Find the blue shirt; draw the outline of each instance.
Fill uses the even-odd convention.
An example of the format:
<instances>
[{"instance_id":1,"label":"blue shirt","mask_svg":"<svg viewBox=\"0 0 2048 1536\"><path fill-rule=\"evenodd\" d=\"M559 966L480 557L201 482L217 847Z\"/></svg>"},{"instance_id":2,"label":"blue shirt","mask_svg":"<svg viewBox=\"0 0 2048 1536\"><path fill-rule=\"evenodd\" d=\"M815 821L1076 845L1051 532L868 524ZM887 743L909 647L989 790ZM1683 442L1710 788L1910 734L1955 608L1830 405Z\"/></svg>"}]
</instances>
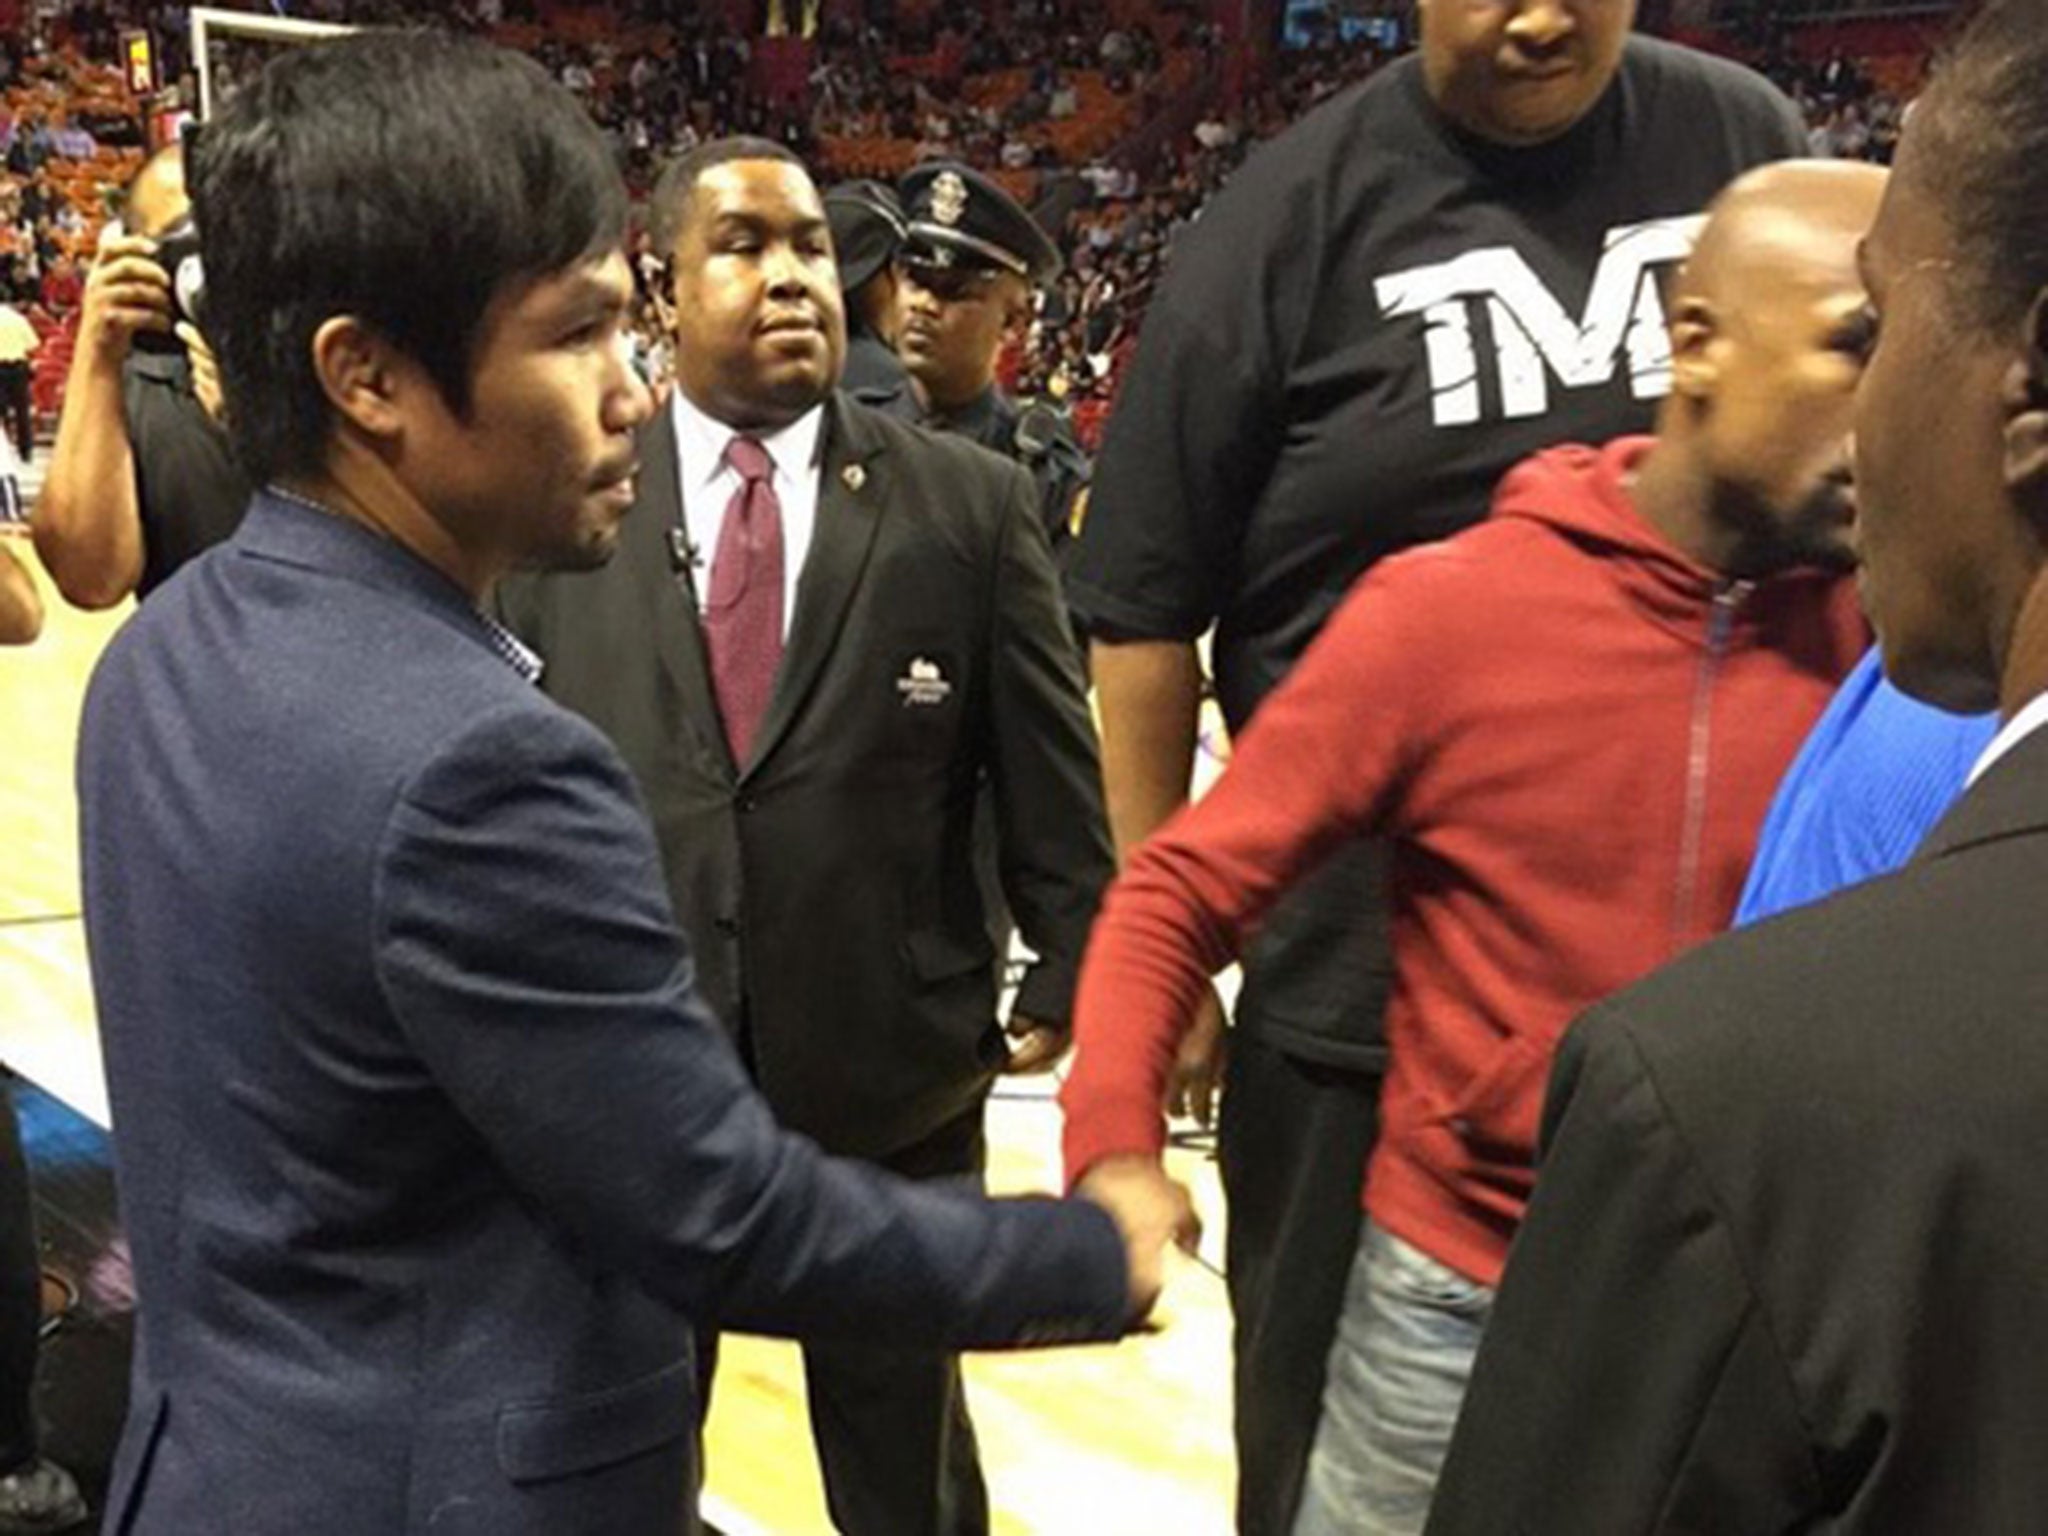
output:
<instances>
[{"instance_id":1,"label":"blue shirt","mask_svg":"<svg viewBox=\"0 0 2048 1536\"><path fill-rule=\"evenodd\" d=\"M1878 650L1873 647L1845 680L1805 742L1772 803L1734 921L1740 926L1819 899L1840 889L1899 868L1963 791L1971 769L1998 729L1996 715L1956 716L1910 699L1884 680Z\"/></svg>"}]
</instances>

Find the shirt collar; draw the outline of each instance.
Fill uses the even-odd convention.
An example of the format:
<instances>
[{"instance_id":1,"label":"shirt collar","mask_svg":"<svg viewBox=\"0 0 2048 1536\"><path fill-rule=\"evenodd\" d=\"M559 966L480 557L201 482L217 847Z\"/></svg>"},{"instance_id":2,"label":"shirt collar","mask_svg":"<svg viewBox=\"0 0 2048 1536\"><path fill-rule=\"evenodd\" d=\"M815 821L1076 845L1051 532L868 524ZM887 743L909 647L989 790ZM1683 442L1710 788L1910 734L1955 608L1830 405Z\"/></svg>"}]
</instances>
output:
<instances>
[{"instance_id":1,"label":"shirt collar","mask_svg":"<svg viewBox=\"0 0 2048 1536\"><path fill-rule=\"evenodd\" d=\"M486 639L493 651L505 661L529 684L539 684L544 666L542 658L489 613L479 610L478 616L483 625Z\"/></svg>"},{"instance_id":2,"label":"shirt collar","mask_svg":"<svg viewBox=\"0 0 2048 1536\"><path fill-rule=\"evenodd\" d=\"M737 430L707 414L690 401L681 388L672 390L671 405L685 481L685 494L709 484L722 468L725 451ZM769 454L779 475L796 476L815 466L823 420L823 405L814 407L789 425L774 432L752 434Z\"/></svg>"},{"instance_id":3,"label":"shirt collar","mask_svg":"<svg viewBox=\"0 0 2048 1536\"><path fill-rule=\"evenodd\" d=\"M2028 736L2048 724L2048 691L2038 695L2005 723L1993 738L1971 770L1967 783L1972 787L2002 758Z\"/></svg>"}]
</instances>

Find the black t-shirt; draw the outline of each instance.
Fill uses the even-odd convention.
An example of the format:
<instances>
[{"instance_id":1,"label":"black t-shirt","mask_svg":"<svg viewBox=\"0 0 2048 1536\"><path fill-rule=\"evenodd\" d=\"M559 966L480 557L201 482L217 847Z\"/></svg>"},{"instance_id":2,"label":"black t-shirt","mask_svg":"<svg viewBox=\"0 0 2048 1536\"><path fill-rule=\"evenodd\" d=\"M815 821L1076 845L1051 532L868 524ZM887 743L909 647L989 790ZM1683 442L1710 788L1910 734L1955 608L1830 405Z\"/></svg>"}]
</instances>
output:
<instances>
[{"instance_id":1,"label":"black t-shirt","mask_svg":"<svg viewBox=\"0 0 2048 1536\"><path fill-rule=\"evenodd\" d=\"M1216 624L1213 662L1223 714L1236 731L1311 641L1352 581L1384 554L1453 533L1483 517L1495 482L1522 457L1562 441L1598 442L1647 427L1670 378L1660 280L1689 249L1705 204L1743 169L1804 153L1803 127L1791 103L1748 69L1640 36L1629 41L1616 81L1586 118L1555 142L1519 150L1490 145L1453 129L1433 107L1412 56L1334 98L1253 156L1180 239L1096 464L1089 517L1069 572L1068 601L1086 623L1109 638L1191 639ZM1239 1018L1304 1054L1353 1063L1373 1059L1387 972L1379 860L1363 851L1339 859L1270 917L1251 956Z\"/></svg>"},{"instance_id":2,"label":"black t-shirt","mask_svg":"<svg viewBox=\"0 0 2048 1536\"><path fill-rule=\"evenodd\" d=\"M192 391L189 364L183 354L134 352L123 369L124 413L135 462L145 564L136 594L143 599L186 562L233 535L246 511L254 488L233 459L224 431L208 416Z\"/></svg>"}]
</instances>

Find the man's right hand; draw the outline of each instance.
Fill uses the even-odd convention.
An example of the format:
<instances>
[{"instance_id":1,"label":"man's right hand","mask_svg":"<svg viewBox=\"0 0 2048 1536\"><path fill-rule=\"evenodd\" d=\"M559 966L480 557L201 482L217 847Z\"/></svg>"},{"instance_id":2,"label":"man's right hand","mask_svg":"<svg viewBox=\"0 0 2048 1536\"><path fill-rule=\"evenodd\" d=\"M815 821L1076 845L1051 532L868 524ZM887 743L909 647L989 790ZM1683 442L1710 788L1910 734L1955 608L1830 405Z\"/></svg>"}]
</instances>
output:
<instances>
[{"instance_id":1,"label":"man's right hand","mask_svg":"<svg viewBox=\"0 0 2048 1536\"><path fill-rule=\"evenodd\" d=\"M1075 1188L1075 1193L1102 1206L1116 1223L1126 1245L1133 1324L1147 1317L1164 1286L1166 1248L1172 1243L1192 1254L1200 1238L1201 1225L1185 1187L1168 1178L1158 1160L1148 1155L1130 1154L1106 1158L1089 1168Z\"/></svg>"},{"instance_id":2,"label":"man's right hand","mask_svg":"<svg viewBox=\"0 0 2048 1536\"><path fill-rule=\"evenodd\" d=\"M137 332L145 330L169 332L173 327L174 306L169 276L155 259L157 243L139 235L104 236L84 287L78 346L80 356L97 365L118 368L127 358Z\"/></svg>"}]
</instances>

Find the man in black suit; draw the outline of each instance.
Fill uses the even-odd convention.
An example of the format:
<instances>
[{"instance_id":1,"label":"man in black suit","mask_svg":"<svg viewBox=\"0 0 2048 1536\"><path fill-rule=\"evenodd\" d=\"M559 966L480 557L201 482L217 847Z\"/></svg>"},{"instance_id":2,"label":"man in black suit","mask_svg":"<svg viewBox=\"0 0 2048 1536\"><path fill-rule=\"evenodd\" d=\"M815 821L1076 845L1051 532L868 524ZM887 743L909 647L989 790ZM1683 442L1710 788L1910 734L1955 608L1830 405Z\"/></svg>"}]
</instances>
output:
<instances>
[{"instance_id":1,"label":"man in black suit","mask_svg":"<svg viewBox=\"0 0 2048 1536\"><path fill-rule=\"evenodd\" d=\"M1029 476L975 446L899 424L837 392L845 328L825 210L800 162L774 143L738 138L699 147L671 167L655 193L655 242L673 262L678 369L674 398L641 435L642 484L616 560L597 574L548 579L506 596L506 616L545 659L548 691L599 725L620 749L650 803L678 916L698 943L702 984L779 1117L826 1147L917 1178L976 1177L983 1163L982 1108L996 1073L1047 1066L1061 1051L1081 947L1112 863L1091 724ZM806 1349L808 1396L833 1518L848 1536L972 1536L987 1529L987 1500L953 1357L835 1344ZM1010 1024L1014 1055L996 1021L996 947L977 875L975 816L987 792L1004 896L1037 960L1023 977Z\"/></svg>"},{"instance_id":2,"label":"man in black suit","mask_svg":"<svg viewBox=\"0 0 2048 1536\"><path fill-rule=\"evenodd\" d=\"M580 105L531 61L469 39L377 31L284 51L237 94L194 147L195 200L237 451L261 487L239 529L155 594L101 657L81 723L79 777L86 921L137 1295L135 1378L104 1524L132 1536L238 1531L336 1536L694 1536L694 1327L707 1323L939 1348L1113 1336L1151 1299L1174 1210L1139 1186L1098 1188L1116 1221L1085 1203L992 1202L831 1159L776 1126L707 1006L668 904L655 839L624 763L595 728L534 689L535 660L482 610L509 569L602 564L632 506L637 433L652 407L623 347L633 282L622 250L628 203L613 157Z\"/></svg>"},{"instance_id":3,"label":"man in black suit","mask_svg":"<svg viewBox=\"0 0 2048 1536\"><path fill-rule=\"evenodd\" d=\"M1507 1270L1431 1520L1430 1536L1677 1533L2001 1533L2040 1530L2048 1504L2048 1042L2041 894L2048 886L2048 440L2048 0L1994 0L1962 40L1915 113L1862 262L1879 337L1858 397L1856 436L1865 599L1894 683L1955 713L1999 707L2006 723L1977 764L1970 789L1903 871L1720 941L1596 1009L1572 1028L1552 1078L1538 1191Z\"/></svg>"}]
</instances>

